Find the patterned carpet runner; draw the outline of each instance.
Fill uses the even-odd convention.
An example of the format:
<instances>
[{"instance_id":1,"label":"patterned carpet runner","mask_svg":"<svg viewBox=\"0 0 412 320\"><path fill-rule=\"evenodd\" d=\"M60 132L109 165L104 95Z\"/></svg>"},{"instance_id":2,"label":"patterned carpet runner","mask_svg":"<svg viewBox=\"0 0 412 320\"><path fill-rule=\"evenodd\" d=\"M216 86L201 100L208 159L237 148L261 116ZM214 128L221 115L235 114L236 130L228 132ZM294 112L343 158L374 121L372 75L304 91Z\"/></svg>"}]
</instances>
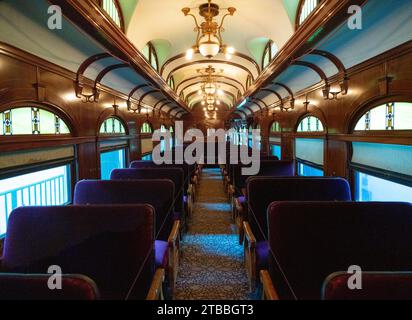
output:
<instances>
[{"instance_id":1,"label":"patterned carpet runner","mask_svg":"<svg viewBox=\"0 0 412 320\"><path fill-rule=\"evenodd\" d=\"M250 298L248 291L247 275L243 263L243 247L238 244L238 238L231 218L230 205L224 192L221 174L219 169L204 169L197 196L194 212L189 225L189 230L183 241L183 257L181 261L176 290L175 299L180 300L246 300Z\"/></svg>"}]
</instances>

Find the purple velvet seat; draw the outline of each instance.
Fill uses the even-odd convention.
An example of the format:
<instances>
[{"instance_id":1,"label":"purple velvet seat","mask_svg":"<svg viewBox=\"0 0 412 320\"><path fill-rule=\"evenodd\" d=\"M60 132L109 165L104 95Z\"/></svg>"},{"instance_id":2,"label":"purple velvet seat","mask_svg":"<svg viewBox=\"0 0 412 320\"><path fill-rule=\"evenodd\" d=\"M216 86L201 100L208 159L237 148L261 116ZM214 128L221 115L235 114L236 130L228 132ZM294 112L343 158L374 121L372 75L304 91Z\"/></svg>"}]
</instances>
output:
<instances>
[{"instance_id":1,"label":"purple velvet seat","mask_svg":"<svg viewBox=\"0 0 412 320\"><path fill-rule=\"evenodd\" d=\"M362 272L362 290L350 290L348 284L349 278L353 275L346 272L339 272L331 275L326 279L323 286L322 295L322 300L412 300L412 272Z\"/></svg>"},{"instance_id":2,"label":"purple velvet seat","mask_svg":"<svg viewBox=\"0 0 412 320\"><path fill-rule=\"evenodd\" d=\"M133 161L130 165L131 170L132 169L138 169L159 168L176 168L183 169L184 173L184 183L185 187L184 190L185 196L189 187L191 175L193 168L193 166L190 166L185 163L183 164L168 164L158 165L156 164L152 161Z\"/></svg>"},{"instance_id":3,"label":"purple velvet seat","mask_svg":"<svg viewBox=\"0 0 412 320\"><path fill-rule=\"evenodd\" d=\"M365 271L369 270L380 271L412 271L412 203L381 203L327 202L275 202L269 206L269 241L270 247L269 270L276 289L281 299L320 299L323 282L331 274L339 270L345 270L354 265L360 266Z\"/></svg>"},{"instance_id":4,"label":"purple velvet seat","mask_svg":"<svg viewBox=\"0 0 412 320\"><path fill-rule=\"evenodd\" d=\"M155 180L145 180L111 181L89 180L81 181L76 184L74 195L74 205L102 204L148 204L153 206L155 209L156 240L167 240L173 227L173 213L174 183L170 180L163 180L157 179Z\"/></svg>"},{"instance_id":5,"label":"purple velvet seat","mask_svg":"<svg viewBox=\"0 0 412 320\"><path fill-rule=\"evenodd\" d=\"M259 173L254 176L289 177L293 177L295 174L295 166L294 161L289 161L267 160L263 160L260 164L260 169ZM242 169L246 166L238 164L233 166L233 181L236 192L236 197L237 197L242 195L241 190L246 187L246 180L252 176L242 175Z\"/></svg>"},{"instance_id":6,"label":"purple velvet seat","mask_svg":"<svg viewBox=\"0 0 412 320\"><path fill-rule=\"evenodd\" d=\"M111 180L145 180L168 179L174 182L175 189L175 211L178 213L183 213L184 211L183 201L184 187L184 173L183 169L179 168L145 168L141 169L117 169L112 171L111 176ZM184 217L184 214L179 216Z\"/></svg>"},{"instance_id":7,"label":"purple velvet seat","mask_svg":"<svg viewBox=\"0 0 412 320\"><path fill-rule=\"evenodd\" d=\"M257 241L264 241L268 239L267 232L267 209L272 202L277 201L351 201L351 194L350 187L347 181L341 178L329 178L325 177L317 178L293 177L277 178L279 177L250 177L247 182L248 204L249 206L248 219Z\"/></svg>"},{"instance_id":8,"label":"purple velvet seat","mask_svg":"<svg viewBox=\"0 0 412 320\"><path fill-rule=\"evenodd\" d=\"M95 300L99 299L99 294L98 289L93 280L85 276L79 275L62 275L61 290L50 290L48 286L48 281L51 274L13 274L0 274L0 300Z\"/></svg>"},{"instance_id":9,"label":"purple velvet seat","mask_svg":"<svg viewBox=\"0 0 412 320\"><path fill-rule=\"evenodd\" d=\"M47 273L50 266L55 265L59 266L64 274L82 274L92 279L98 285L102 299L145 299L151 284L155 268L154 251L154 209L148 205L106 205L102 206L29 207L22 207L13 211L9 219L8 230L5 241L2 262L2 272L11 273L18 273L41 274Z\"/></svg>"},{"instance_id":10,"label":"purple velvet seat","mask_svg":"<svg viewBox=\"0 0 412 320\"><path fill-rule=\"evenodd\" d=\"M245 235L245 255L246 265L249 276L251 290L253 290L257 275L262 268L266 268L268 259L268 246L267 209L273 201L351 201L350 187L346 180L339 178L315 178L285 177L281 178L275 177L250 177L247 181L248 207L247 218L247 227L244 227ZM256 251L252 248L256 245ZM243 232L239 234L243 237Z\"/></svg>"}]
</instances>

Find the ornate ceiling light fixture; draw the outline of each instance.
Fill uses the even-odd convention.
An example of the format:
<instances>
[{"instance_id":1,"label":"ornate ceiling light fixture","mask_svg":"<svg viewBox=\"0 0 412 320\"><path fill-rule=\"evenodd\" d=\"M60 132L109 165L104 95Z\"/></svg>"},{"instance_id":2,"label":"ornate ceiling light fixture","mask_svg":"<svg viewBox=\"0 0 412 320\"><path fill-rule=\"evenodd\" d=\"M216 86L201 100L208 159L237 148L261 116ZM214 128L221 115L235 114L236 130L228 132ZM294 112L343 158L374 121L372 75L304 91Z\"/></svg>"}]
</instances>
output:
<instances>
[{"instance_id":1,"label":"ornate ceiling light fixture","mask_svg":"<svg viewBox=\"0 0 412 320\"><path fill-rule=\"evenodd\" d=\"M193 57L194 53L198 52L205 57L210 59L222 52L226 54L226 58L230 60L235 51L234 47L229 47L223 44L222 34L225 30L223 26L226 17L233 16L237 9L233 7L226 8L227 12L222 18L220 25L213 19L220 15L220 7L216 4L212 3L212 0L208 0L207 3L200 5L198 14L206 20L199 25L199 24L195 15L191 13L191 9L187 7L183 8L182 11L184 15L193 17L196 26L195 31L197 34L196 42L195 46L187 51L186 58L190 61Z\"/></svg>"}]
</instances>

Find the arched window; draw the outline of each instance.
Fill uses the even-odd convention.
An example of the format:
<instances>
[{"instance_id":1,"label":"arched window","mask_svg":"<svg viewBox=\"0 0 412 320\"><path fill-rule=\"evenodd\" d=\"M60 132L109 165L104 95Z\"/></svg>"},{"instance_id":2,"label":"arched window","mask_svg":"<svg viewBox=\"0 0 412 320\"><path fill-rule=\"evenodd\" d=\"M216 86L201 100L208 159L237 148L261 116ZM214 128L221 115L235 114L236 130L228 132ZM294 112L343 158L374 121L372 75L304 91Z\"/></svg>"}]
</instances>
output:
<instances>
[{"instance_id":1,"label":"arched window","mask_svg":"<svg viewBox=\"0 0 412 320\"><path fill-rule=\"evenodd\" d=\"M382 131L405 130L412 130L412 103L396 102L393 102L373 108L365 113L357 123L354 130L357 131Z\"/></svg>"},{"instance_id":2,"label":"arched window","mask_svg":"<svg viewBox=\"0 0 412 320\"><path fill-rule=\"evenodd\" d=\"M320 2L320 0L304 0L300 2L302 3L298 9L298 13L297 18L298 16L297 25L298 27L304 22L309 15L313 12Z\"/></svg>"},{"instance_id":3,"label":"arched window","mask_svg":"<svg viewBox=\"0 0 412 320\"><path fill-rule=\"evenodd\" d=\"M159 66L157 53L155 48L151 42L148 42L146 46L143 48L142 53L151 66L157 71Z\"/></svg>"},{"instance_id":4,"label":"arched window","mask_svg":"<svg viewBox=\"0 0 412 320\"><path fill-rule=\"evenodd\" d=\"M123 18L120 6L118 2L118 0L100 0L100 4L103 9L117 26L124 31L124 27Z\"/></svg>"},{"instance_id":5,"label":"arched window","mask_svg":"<svg viewBox=\"0 0 412 320\"><path fill-rule=\"evenodd\" d=\"M15 107L0 113L0 135L51 135L70 134L70 131L67 125L60 117L53 113L38 107Z\"/></svg>"},{"instance_id":6,"label":"arched window","mask_svg":"<svg viewBox=\"0 0 412 320\"><path fill-rule=\"evenodd\" d=\"M281 131L281 127L279 122L276 121L272 123L270 130L271 133L280 133Z\"/></svg>"},{"instance_id":7,"label":"arched window","mask_svg":"<svg viewBox=\"0 0 412 320\"><path fill-rule=\"evenodd\" d=\"M125 135L126 131L124 126L120 120L114 117L111 117L104 121L101 126L99 131L101 135Z\"/></svg>"},{"instance_id":8,"label":"arched window","mask_svg":"<svg viewBox=\"0 0 412 320\"><path fill-rule=\"evenodd\" d=\"M264 51L262 61L262 69L265 69L275 57L278 51L277 45L271 40L267 42L267 44Z\"/></svg>"},{"instance_id":9,"label":"arched window","mask_svg":"<svg viewBox=\"0 0 412 320\"><path fill-rule=\"evenodd\" d=\"M324 127L321 121L317 117L311 116L307 116L309 117L305 117L300 123L297 130L299 132L324 132Z\"/></svg>"},{"instance_id":10,"label":"arched window","mask_svg":"<svg viewBox=\"0 0 412 320\"><path fill-rule=\"evenodd\" d=\"M409 202L412 197L412 168L410 164L410 159L412 159L412 145L407 145L384 143L378 143L374 141L369 141L366 137L365 141L352 143L352 158L350 162L350 166L352 170L354 184L355 200L360 201L405 201ZM396 136L396 131L408 130L412 130L412 103L400 102L392 102L375 107L366 112L357 123L353 132L369 132L372 136L374 131L392 131Z\"/></svg>"},{"instance_id":11,"label":"arched window","mask_svg":"<svg viewBox=\"0 0 412 320\"><path fill-rule=\"evenodd\" d=\"M324 139L320 137L312 137L307 133L320 133L324 132L324 127L321 121L317 117L311 116L306 116L300 123L297 129L298 133L304 133L306 136L297 138L295 142L295 155L298 166L298 176L324 176Z\"/></svg>"},{"instance_id":12,"label":"arched window","mask_svg":"<svg viewBox=\"0 0 412 320\"><path fill-rule=\"evenodd\" d=\"M147 122L143 123L143 124L141 128L141 133L144 134L151 134L153 132L152 129L151 125Z\"/></svg>"}]
</instances>

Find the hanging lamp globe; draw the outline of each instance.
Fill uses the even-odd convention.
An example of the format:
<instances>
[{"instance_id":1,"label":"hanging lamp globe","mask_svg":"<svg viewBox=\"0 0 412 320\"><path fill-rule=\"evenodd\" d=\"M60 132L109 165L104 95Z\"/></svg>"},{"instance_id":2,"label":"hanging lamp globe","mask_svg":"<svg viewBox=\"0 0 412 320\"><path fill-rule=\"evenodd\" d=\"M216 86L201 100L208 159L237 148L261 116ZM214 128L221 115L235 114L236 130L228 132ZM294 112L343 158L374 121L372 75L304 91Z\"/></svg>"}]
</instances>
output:
<instances>
[{"instance_id":1,"label":"hanging lamp globe","mask_svg":"<svg viewBox=\"0 0 412 320\"><path fill-rule=\"evenodd\" d=\"M221 45L219 39L215 36L211 34L205 34L200 38L198 48L199 46L199 51L201 55L209 59L214 57L219 54Z\"/></svg>"}]
</instances>

